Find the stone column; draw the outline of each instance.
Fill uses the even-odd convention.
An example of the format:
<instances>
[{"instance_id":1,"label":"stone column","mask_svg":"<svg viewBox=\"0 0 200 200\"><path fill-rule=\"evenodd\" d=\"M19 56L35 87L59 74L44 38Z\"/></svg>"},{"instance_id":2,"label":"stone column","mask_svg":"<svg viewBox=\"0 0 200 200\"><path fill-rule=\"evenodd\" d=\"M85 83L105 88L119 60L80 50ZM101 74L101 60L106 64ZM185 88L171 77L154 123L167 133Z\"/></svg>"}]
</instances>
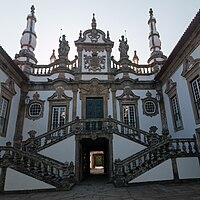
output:
<instances>
[{"instance_id":1,"label":"stone column","mask_svg":"<svg viewBox=\"0 0 200 200\"><path fill-rule=\"evenodd\" d=\"M178 170L176 158L172 158L171 161L172 159L172 166L173 172L174 180L178 180L179 178Z\"/></svg>"},{"instance_id":2,"label":"stone column","mask_svg":"<svg viewBox=\"0 0 200 200\"><path fill-rule=\"evenodd\" d=\"M111 85L112 98L112 102L113 106L112 104L113 108L113 118L116 119L117 119L117 112L116 99L116 89L114 85L112 87Z\"/></svg>"},{"instance_id":3,"label":"stone column","mask_svg":"<svg viewBox=\"0 0 200 200\"><path fill-rule=\"evenodd\" d=\"M21 147L21 145L23 138L23 127L24 123L25 109L25 101L27 94L27 92L21 91L21 95L20 99L18 112L16 124L14 139L13 144L14 147L19 148Z\"/></svg>"},{"instance_id":4,"label":"stone column","mask_svg":"<svg viewBox=\"0 0 200 200\"><path fill-rule=\"evenodd\" d=\"M109 182L112 182L113 180L113 137L112 137L110 138L109 139L109 167L108 171L109 177Z\"/></svg>"},{"instance_id":5,"label":"stone column","mask_svg":"<svg viewBox=\"0 0 200 200\"><path fill-rule=\"evenodd\" d=\"M78 87L75 85L74 84L72 88L73 94L73 100L72 115L72 119L73 121L76 117L77 113L77 97Z\"/></svg>"},{"instance_id":6,"label":"stone column","mask_svg":"<svg viewBox=\"0 0 200 200\"><path fill-rule=\"evenodd\" d=\"M157 91L159 96L160 96L159 104L160 106L161 124L162 122L162 134L165 138L166 137L170 134L169 133L168 127L167 120L165 109L164 100L163 96L162 89L161 89Z\"/></svg>"},{"instance_id":7,"label":"stone column","mask_svg":"<svg viewBox=\"0 0 200 200\"><path fill-rule=\"evenodd\" d=\"M80 174L82 169L80 169L81 165L80 167L80 142L79 137L75 135L75 146L76 144L75 149L75 182L78 183L80 182Z\"/></svg>"},{"instance_id":8,"label":"stone column","mask_svg":"<svg viewBox=\"0 0 200 200\"><path fill-rule=\"evenodd\" d=\"M4 192L5 183L6 175L7 167L2 167L1 169L0 167L1 172L0 170L0 193Z\"/></svg>"}]
</instances>

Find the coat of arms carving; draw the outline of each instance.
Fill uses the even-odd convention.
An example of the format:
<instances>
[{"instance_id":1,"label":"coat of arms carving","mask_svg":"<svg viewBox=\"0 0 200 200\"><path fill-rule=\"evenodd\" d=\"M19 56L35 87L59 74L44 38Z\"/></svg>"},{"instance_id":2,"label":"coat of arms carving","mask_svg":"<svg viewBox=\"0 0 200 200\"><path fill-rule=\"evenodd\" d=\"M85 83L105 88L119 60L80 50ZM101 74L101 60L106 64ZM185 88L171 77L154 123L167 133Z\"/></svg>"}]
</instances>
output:
<instances>
[{"instance_id":1,"label":"coat of arms carving","mask_svg":"<svg viewBox=\"0 0 200 200\"><path fill-rule=\"evenodd\" d=\"M84 68L89 70L90 71L101 71L101 69L105 69L105 56L98 56L98 53L97 52L93 52L92 55L93 56L84 55Z\"/></svg>"}]
</instances>

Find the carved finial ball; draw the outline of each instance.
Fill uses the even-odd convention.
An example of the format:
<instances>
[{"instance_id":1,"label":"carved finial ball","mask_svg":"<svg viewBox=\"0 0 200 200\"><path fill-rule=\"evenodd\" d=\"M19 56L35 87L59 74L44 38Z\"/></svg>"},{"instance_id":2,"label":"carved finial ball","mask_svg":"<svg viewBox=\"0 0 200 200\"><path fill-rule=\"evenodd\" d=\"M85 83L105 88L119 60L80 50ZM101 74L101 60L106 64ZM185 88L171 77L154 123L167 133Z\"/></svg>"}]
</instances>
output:
<instances>
[{"instance_id":1,"label":"carved finial ball","mask_svg":"<svg viewBox=\"0 0 200 200\"><path fill-rule=\"evenodd\" d=\"M151 7L149 11L150 16L153 16L153 11Z\"/></svg>"},{"instance_id":2,"label":"carved finial ball","mask_svg":"<svg viewBox=\"0 0 200 200\"><path fill-rule=\"evenodd\" d=\"M35 12L35 8L33 4L31 7L31 13L34 14Z\"/></svg>"}]
</instances>

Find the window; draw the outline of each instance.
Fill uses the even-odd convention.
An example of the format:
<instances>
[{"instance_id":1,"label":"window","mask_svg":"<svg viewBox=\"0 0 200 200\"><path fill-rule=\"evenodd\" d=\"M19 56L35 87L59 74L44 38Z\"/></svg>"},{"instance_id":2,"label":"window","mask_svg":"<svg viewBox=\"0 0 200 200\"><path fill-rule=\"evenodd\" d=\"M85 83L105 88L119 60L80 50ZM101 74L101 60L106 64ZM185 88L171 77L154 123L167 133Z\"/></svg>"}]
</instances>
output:
<instances>
[{"instance_id":1,"label":"window","mask_svg":"<svg viewBox=\"0 0 200 200\"><path fill-rule=\"evenodd\" d=\"M37 103L32 103L29 107L29 115L32 117L36 117L40 116L42 109L42 108L41 104Z\"/></svg>"},{"instance_id":2,"label":"window","mask_svg":"<svg viewBox=\"0 0 200 200\"><path fill-rule=\"evenodd\" d=\"M144 114L151 117L157 115L159 113L158 110L158 103L156 99L157 98L152 97L152 93L149 91L147 91L146 96L146 98L142 99L143 114Z\"/></svg>"},{"instance_id":3,"label":"window","mask_svg":"<svg viewBox=\"0 0 200 200\"><path fill-rule=\"evenodd\" d=\"M56 92L51 96L48 98L49 104L49 112L48 129L50 130L54 129L63 125L67 123L65 122L68 122L69 116L69 112L70 102L72 99L72 98L67 96L64 91L64 87L60 86L56 88Z\"/></svg>"},{"instance_id":4,"label":"window","mask_svg":"<svg viewBox=\"0 0 200 200\"><path fill-rule=\"evenodd\" d=\"M180 112L178 101L176 94L171 100L172 113L175 127L175 129L180 129L182 126L182 122Z\"/></svg>"},{"instance_id":5,"label":"window","mask_svg":"<svg viewBox=\"0 0 200 200\"><path fill-rule=\"evenodd\" d=\"M187 80L187 82L188 88L193 110L195 121L196 124L200 124L200 69L199 65L200 63L200 59L195 59L191 56L189 56L185 61L183 64L183 70L181 75Z\"/></svg>"},{"instance_id":6,"label":"window","mask_svg":"<svg viewBox=\"0 0 200 200\"><path fill-rule=\"evenodd\" d=\"M179 104L177 91L176 86L176 82L173 82L172 79L169 79L167 83L165 92L168 96L169 97L169 101L170 105L172 118L174 129L176 131L182 130L183 129L183 125L182 121L181 112Z\"/></svg>"},{"instance_id":7,"label":"window","mask_svg":"<svg viewBox=\"0 0 200 200\"><path fill-rule=\"evenodd\" d=\"M5 135L6 122L6 118L8 107L8 101L4 98L2 97L0 100L0 136L5 136L6 134Z\"/></svg>"},{"instance_id":8,"label":"window","mask_svg":"<svg viewBox=\"0 0 200 200\"><path fill-rule=\"evenodd\" d=\"M135 128L139 128L139 124L138 107L138 101L140 97L135 95L132 91L130 87L131 86L125 86L123 92L120 96L118 96L115 98L119 101L120 111L120 121L131 126Z\"/></svg>"},{"instance_id":9,"label":"window","mask_svg":"<svg viewBox=\"0 0 200 200\"><path fill-rule=\"evenodd\" d=\"M200 77L197 78L191 82L193 96L194 98L194 102L195 106L198 119L200 119Z\"/></svg>"},{"instance_id":10,"label":"window","mask_svg":"<svg viewBox=\"0 0 200 200\"><path fill-rule=\"evenodd\" d=\"M135 106L133 105L123 105L123 122L128 125L135 127L136 127L136 117Z\"/></svg>"},{"instance_id":11,"label":"window","mask_svg":"<svg viewBox=\"0 0 200 200\"><path fill-rule=\"evenodd\" d=\"M152 101L146 101L144 104L144 108L146 113L148 114L152 114L155 113L156 107L154 102Z\"/></svg>"},{"instance_id":12,"label":"window","mask_svg":"<svg viewBox=\"0 0 200 200\"><path fill-rule=\"evenodd\" d=\"M54 129L61 126L65 124L66 120L66 107L53 107L52 110L52 124L51 129Z\"/></svg>"},{"instance_id":13,"label":"window","mask_svg":"<svg viewBox=\"0 0 200 200\"><path fill-rule=\"evenodd\" d=\"M40 99L40 95L36 92L37 93L33 94L33 99L30 100L28 104L26 104L26 117L31 120L37 120L43 117L44 109L44 102L46 102Z\"/></svg>"}]
</instances>

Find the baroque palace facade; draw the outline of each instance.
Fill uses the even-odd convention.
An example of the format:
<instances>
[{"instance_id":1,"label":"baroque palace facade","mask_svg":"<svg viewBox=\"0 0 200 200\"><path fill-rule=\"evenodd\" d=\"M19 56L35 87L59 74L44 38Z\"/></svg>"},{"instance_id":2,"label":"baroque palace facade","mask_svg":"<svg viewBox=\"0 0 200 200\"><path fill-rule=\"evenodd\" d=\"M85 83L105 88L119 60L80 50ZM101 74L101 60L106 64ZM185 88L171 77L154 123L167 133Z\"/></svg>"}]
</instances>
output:
<instances>
[{"instance_id":1,"label":"baroque palace facade","mask_svg":"<svg viewBox=\"0 0 200 200\"><path fill-rule=\"evenodd\" d=\"M136 50L131 61L128 55L128 41L123 35L119 41L119 48L120 58L117 62L112 55L112 50L114 43L110 38L109 33L98 29L94 14L92 18L91 29L79 33L79 38L74 42L77 49L77 56L72 60L67 59L70 48L65 34L59 40L58 59L53 51L49 65L38 65L34 52L36 45L36 38L35 25L36 21L34 5L27 19L27 25L22 35L21 41L21 49L13 60L0 46L0 80L1 86L0 109L0 192L8 191L42 189L52 188L69 190L73 185L96 173L100 173L117 186L125 186L140 182L194 179L200 178L199 158L200 132L200 11L194 18L169 56L165 56L161 50L161 43L156 26L156 20L150 8L148 24L150 28L149 38L150 56L146 64L140 65Z\"/></svg>"}]
</instances>

